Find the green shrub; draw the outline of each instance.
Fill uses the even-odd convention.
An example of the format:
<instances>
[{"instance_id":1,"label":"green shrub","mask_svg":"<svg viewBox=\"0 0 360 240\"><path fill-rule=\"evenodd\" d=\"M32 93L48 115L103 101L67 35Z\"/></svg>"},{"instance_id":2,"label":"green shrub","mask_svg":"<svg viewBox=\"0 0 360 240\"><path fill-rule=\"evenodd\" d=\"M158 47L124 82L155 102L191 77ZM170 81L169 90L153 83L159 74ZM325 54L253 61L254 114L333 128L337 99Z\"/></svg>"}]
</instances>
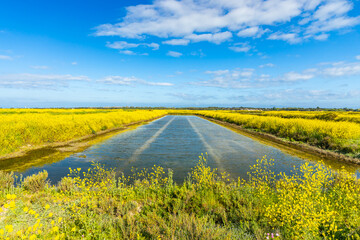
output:
<instances>
[{"instance_id":1,"label":"green shrub","mask_svg":"<svg viewBox=\"0 0 360 240\"><path fill-rule=\"evenodd\" d=\"M37 174L32 175L25 178L22 184L22 185L26 191L27 190L33 192L37 192L43 190L48 182L47 180L48 176L48 172L45 170L41 172L40 172Z\"/></svg>"},{"instance_id":2,"label":"green shrub","mask_svg":"<svg viewBox=\"0 0 360 240\"><path fill-rule=\"evenodd\" d=\"M14 181L13 172L7 173L9 172L1 171L0 172L0 190L9 189L12 185L13 187Z\"/></svg>"},{"instance_id":3,"label":"green shrub","mask_svg":"<svg viewBox=\"0 0 360 240\"><path fill-rule=\"evenodd\" d=\"M76 186L75 187L75 182L74 178L68 177L64 177L58 184L58 190L62 192L70 192L74 190Z\"/></svg>"},{"instance_id":4,"label":"green shrub","mask_svg":"<svg viewBox=\"0 0 360 240\"><path fill-rule=\"evenodd\" d=\"M333 112L327 112L329 113L319 114L315 115L315 118L322 120L330 121L334 121L338 116L338 114Z\"/></svg>"}]
</instances>

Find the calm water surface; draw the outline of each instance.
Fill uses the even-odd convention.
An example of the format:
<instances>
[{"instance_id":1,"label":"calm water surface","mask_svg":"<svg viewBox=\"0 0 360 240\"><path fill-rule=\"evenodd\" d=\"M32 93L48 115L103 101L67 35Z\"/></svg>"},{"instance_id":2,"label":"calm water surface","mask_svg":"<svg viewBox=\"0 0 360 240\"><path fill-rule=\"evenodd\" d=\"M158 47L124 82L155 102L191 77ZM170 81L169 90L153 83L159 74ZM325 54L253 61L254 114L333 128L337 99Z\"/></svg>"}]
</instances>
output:
<instances>
[{"instance_id":1,"label":"calm water surface","mask_svg":"<svg viewBox=\"0 0 360 240\"><path fill-rule=\"evenodd\" d=\"M181 182L198 162L198 156L202 153L208 152L208 162L210 166L229 173L234 178L241 177L246 179L249 166L254 164L256 160L266 155L268 159L272 158L276 160L276 172L283 171L289 173L292 168L305 162L306 160L293 156L274 147L264 144L206 120L195 116L167 116L139 127L134 130L121 133L107 140L92 146L83 152L74 154L60 161L39 167L33 167L21 173L25 176L33 174L44 169L48 171L51 182L55 183L69 172L69 167L86 169L90 167L93 161L104 164L106 168L115 168L118 173L122 172L126 175L131 174L131 168L150 168L155 165L173 169L175 181Z\"/></svg>"}]
</instances>

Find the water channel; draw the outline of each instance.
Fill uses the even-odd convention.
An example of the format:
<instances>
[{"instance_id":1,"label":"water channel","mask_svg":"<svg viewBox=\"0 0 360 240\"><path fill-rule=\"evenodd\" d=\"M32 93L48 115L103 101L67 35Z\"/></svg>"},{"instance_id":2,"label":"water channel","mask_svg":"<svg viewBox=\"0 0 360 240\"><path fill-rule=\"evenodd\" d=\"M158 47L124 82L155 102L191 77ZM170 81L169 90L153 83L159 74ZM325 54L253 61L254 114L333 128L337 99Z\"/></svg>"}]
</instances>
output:
<instances>
[{"instance_id":1,"label":"water channel","mask_svg":"<svg viewBox=\"0 0 360 240\"><path fill-rule=\"evenodd\" d=\"M227 128L196 116L174 116L170 115L141 126L133 130L117 134L103 141L93 145L82 152L72 154L61 160L48 162L40 166L32 166L17 172L25 177L43 170L48 171L51 183L55 183L69 173L69 167L87 170L93 162L99 162L107 168L115 168L118 173L131 174L131 168L150 168L155 165L161 166L165 169L171 168L174 172L174 180L181 183L198 161L200 153L208 153L208 165L228 173L234 178L240 177L246 179L249 166L254 164L256 160L266 155L268 159L275 159L275 172L284 172L289 173L293 168L309 160L305 157L291 155L288 152L237 133Z\"/></svg>"}]
</instances>

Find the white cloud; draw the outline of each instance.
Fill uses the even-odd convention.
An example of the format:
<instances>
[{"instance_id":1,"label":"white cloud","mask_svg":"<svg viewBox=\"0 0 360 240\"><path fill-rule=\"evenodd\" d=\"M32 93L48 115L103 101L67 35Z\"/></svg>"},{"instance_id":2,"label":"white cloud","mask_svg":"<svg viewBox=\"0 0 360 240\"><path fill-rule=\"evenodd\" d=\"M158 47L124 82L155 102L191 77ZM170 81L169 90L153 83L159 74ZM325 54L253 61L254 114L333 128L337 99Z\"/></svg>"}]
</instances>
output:
<instances>
[{"instance_id":1,"label":"white cloud","mask_svg":"<svg viewBox=\"0 0 360 240\"><path fill-rule=\"evenodd\" d=\"M233 44L235 45L228 48L231 50L237 52L247 52L251 49L251 45L250 47L247 43L236 43L238 44Z\"/></svg>"},{"instance_id":2,"label":"white cloud","mask_svg":"<svg viewBox=\"0 0 360 240\"><path fill-rule=\"evenodd\" d=\"M179 57L183 55L182 53L173 51L168 51L167 54L168 56L175 57Z\"/></svg>"},{"instance_id":3,"label":"white cloud","mask_svg":"<svg viewBox=\"0 0 360 240\"><path fill-rule=\"evenodd\" d=\"M232 33L228 31L224 32L216 33L213 34L209 33L205 34L193 34L185 36L185 38L190 40L193 42L197 42L206 41L211 42L216 44L220 44L223 42L228 40L232 38Z\"/></svg>"},{"instance_id":4,"label":"white cloud","mask_svg":"<svg viewBox=\"0 0 360 240\"><path fill-rule=\"evenodd\" d=\"M207 74L222 75L227 74L231 71L227 70L218 70L214 71L208 71L204 72Z\"/></svg>"},{"instance_id":5,"label":"white cloud","mask_svg":"<svg viewBox=\"0 0 360 240\"><path fill-rule=\"evenodd\" d=\"M0 80L22 80L26 81L39 80L56 80L63 81L61 80L67 81L71 81L69 80L76 81L89 81L90 79L86 76L81 75L79 76L74 76L69 74L61 75L55 75L51 74L49 75L37 74L24 73L20 74L16 74L0 75Z\"/></svg>"},{"instance_id":6,"label":"white cloud","mask_svg":"<svg viewBox=\"0 0 360 240\"><path fill-rule=\"evenodd\" d=\"M14 59L10 56L4 55L0 55L0 60L11 60Z\"/></svg>"},{"instance_id":7,"label":"white cloud","mask_svg":"<svg viewBox=\"0 0 360 240\"><path fill-rule=\"evenodd\" d=\"M345 28L351 27L359 24L360 22L360 17L353 18L343 17L339 17L331 19L330 19L326 21L317 21L313 23L307 28L306 33L307 34L312 34L312 35L316 34L320 32L328 32Z\"/></svg>"},{"instance_id":8,"label":"white cloud","mask_svg":"<svg viewBox=\"0 0 360 240\"><path fill-rule=\"evenodd\" d=\"M272 34L268 37L268 39L273 40L281 40L286 41L292 44L298 43L302 41L301 37L300 39L297 33L287 33L277 32Z\"/></svg>"},{"instance_id":9,"label":"white cloud","mask_svg":"<svg viewBox=\"0 0 360 240\"><path fill-rule=\"evenodd\" d=\"M276 100L299 101L297 102L308 101L321 100L325 101L334 100L347 99L351 99L360 97L360 91L337 92L332 91L328 90L318 90L314 89L310 90L298 89L285 89L285 90L273 92L267 92L252 97L254 98L273 101Z\"/></svg>"},{"instance_id":10,"label":"white cloud","mask_svg":"<svg viewBox=\"0 0 360 240\"><path fill-rule=\"evenodd\" d=\"M43 65L37 65L35 66L31 66L31 68L36 69L47 69L50 67Z\"/></svg>"},{"instance_id":11,"label":"white cloud","mask_svg":"<svg viewBox=\"0 0 360 240\"><path fill-rule=\"evenodd\" d=\"M357 60L360 60L360 55L359 55L355 57Z\"/></svg>"},{"instance_id":12,"label":"white cloud","mask_svg":"<svg viewBox=\"0 0 360 240\"><path fill-rule=\"evenodd\" d=\"M106 46L110 48L120 50L119 52L123 54L130 55L138 55L133 51L128 49L136 48L140 46L151 48L153 49L151 50L158 50L160 46L159 44L155 43L129 43L125 41L117 41L112 43L108 42L107 42ZM144 54L139 54L140 55L149 55L146 53Z\"/></svg>"},{"instance_id":13,"label":"white cloud","mask_svg":"<svg viewBox=\"0 0 360 240\"><path fill-rule=\"evenodd\" d=\"M235 52L247 52L252 48L248 47L241 47L231 46L233 47L229 47L229 49Z\"/></svg>"},{"instance_id":14,"label":"white cloud","mask_svg":"<svg viewBox=\"0 0 360 240\"><path fill-rule=\"evenodd\" d=\"M39 74L22 73L20 74L16 74L0 75L0 86L14 87L25 88L47 88L54 89L60 87L66 87L69 82L76 81L90 81L89 77L82 75L78 76L74 76L69 74L62 75L48 74L49 75Z\"/></svg>"},{"instance_id":15,"label":"white cloud","mask_svg":"<svg viewBox=\"0 0 360 240\"><path fill-rule=\"evenodd\" d=\"M300 73L294 71L283 74L279 79L288 82L292 82L308 80L312 79L316 77L330 77L334 78L339 77L344 77L356 75L360 75L360 62L345 63L347 62L335 62L333 63L324 63L320 64L321 68L312 68L306 69Z\"/></svg>"},{"instance_id":16,"label":"white cloud","mask_svg":"<svg viewBox=\"0 0 360 240\"><path fill-rule=\"evenodd\" d=\"M117 76L107 76L102 79L97 81L98 82L106 84L117 85L125 85L129 86L139 84L154 86L173 86L174 84L166 82L150 82L137 78L133 76L129 77Z\"/></svg>"},{"instance_id":17,"label":"white cloud","mask_svg":"<svg viewBox=\"0 0 360 240\"><path fill-rule=\"evenodd\" d=\"M339 77L355 75L359 75L360 73L360 63L356 62L354 63L344 63L339 65L337 64L332 67L326 68L319 71L322 75L333 77Z\"/></svg>"},{"instance_id":18,"label":"white cloud","mask_svg":"<svg viewBox=\"0 0 360 240\"><path fill-rule=\"evenodd\" d=\"M147 35L162 38L174 38L187 39L193 41L208 41L218 44L232 38L232 32L240 37L259 37L269 30L262 30L270 28L275 29L275 34L271 35L268 39L284 40L291 43L299 43L302 39L313 38L323 41L329 32L355 26L360 23L360 17L356 16L352 17L347 15L355 6L350 0L333 0L329 1L319 0L243 0L231 0L227 1L221 0L155 0L150 4L140 4L126 8L126 14L118 23L101 25L96 27L95 36L119 36L125 38L133 38L144 39ZM168 42L185 45L185 41L174 39ZM215 37L219 32L228 33L219 39ZM280 28L282 33L276 33ZM297 28L297 32L292 31Z\"/></svg>"},{"instance_id":19,"label":"white cloud","mask_svg":"<svg viewBox=\"0 0 360 240\"><path fill-rule=\"evenodd\" d=\"M77 65L79 63L75 62L70 63L73 65Z\"/></svg>"},{"instance_id":20,"label":"white cloud","mask_svg":"<svg viewBox=\"0 0 360 240\"><path fill-rule=\"evenodd\" d=\"M301 80L308 80L314 78L314 75L310 74L304 74L293 72L287 72L289 73L285 73L281 79L281 80L291 82L295 82Z\"/></svg>"},{"instance_id":21,"label":"white cloud","mask_svg":"<svg viewBox=\"0 0 360 240\"><path fill-rule=\"evenodd\" d=\"M161 42L164 44L171 45L181 45L185 46L189 44L190 42L190 40L186 39L172 39L170 40L165 41Z\"/></svg>"},{"instance_id":22,"label":"white cloud","mask_svg":"<svg viewBox=\"0 0 360 240\"><path fill-rule=\"evenodd\" d=\"M174 84L166 82L146 82L146 85L157 86L173 86Z\"/></svg>"},{"instance_id":23,"label":"white cloud","mask_svg":"<svg viewBox=\"0 0 360 240\"><path fill-rule=\"evenodd\" d=\"M210 78L196 82L191 82L190 84L210 87L225 88L263 88L279 86L294 85L307 81L315 80L318 78L342 78L350 76L360 75L360 62L354 62L350 63L342 62L334 62L332 63L326 63L318 64L319 68L309 68L299 72L291 71L278 75L274 75L264 74L253 69L245 69L247 68L239 69L237 68L233 70L224 69L213 71L205 71L204 73L208 75L212 75ZM269 67L273 67L276 65L270 63L258 66L260 68Z\"/></svg>"},{"instance_id":24,"label":"white cloud","mask_svg":"<svg viewBox=\"0 0 360 240\"><path fill-rule=\"evenodd\" d=\"M99 82L108 84L121 85L130 85L136 82L140 81L141 80L133 76L132 77L114 76L108 76L98 81Z\"/></svg>"},{"instance_id":25,"label":"white cloud","mask_svg":"<svg viewBox=\"0 0 360 240\"><path fill-rule=\"evenodd\" d=\"M151 43L149 44L143 44L146 46L152 48L152 50L158 50L160 46L159 44L155 43Z\"/></svg>"},{"instance_id":26,"label":"white cloud","mask_svg":"<svg viewBox=\"0 0 360 240\"><path fill-rule=\"evenodd\" d=\"M268 31L269 31L268 29L264 30L258 26L254 26L256 27L249 27L242 30L237 33L237 36L242 37L253 37L258 38L262 36L262 35Z\"/></svg>"},{"instance_id":27,"label":"white cloud","mask_svg":"<svg viewBox=\"0 0 360 240\"><path fill-rule=\"evenodd\" d=\"M258 82L252 80L252 77L254 73L254 69L241 69L229 70L225 70L207 71L204 73L208 74L213 75L211 79L203 81L195 82L190 83L190 84L210 87L225 88L250 88L256 85L258 85Z\"/></svg>"},{"instance_id":28,"label":"white cloud","mask_svg":"<svg viewBox=\"0 0 360 240\"><path fill-rule=\"evenodd\" d=\"M259 68L271 67L275 67L275 64L269 63L266 64L260 65L259 64Z\"/></svg>"},{"instance_id":29,"label":"white cloud","mask_svg":"<svg viewBox=\"0 0 360 240\"><path fill-rule=\"evenodd\" d=\"M340 16L347 13L348 12L352 9L351 3L346 1L340 1L336 0L338 1L329 1L325 4L319 7L317 11L315 12L313 16L314 18L319 20L322 21L329 19L335 16Z\"/></svg>"},{"instance_id":30,"label":"white cloud","mask_svg":"<svg viewBox=\"0 0 360 240\"><path fill-rule=\"evenodd\" d=\"M130 50L124 50L122 51L118 51L121 53L127 55L136 55L136 53Z\"/></svg>"},{"instance_id":31,"label":"white cloud","mask_svg":"<svg viewBox=\"0 0 360 240\"><path fill-rule=\"evenodd\" d=\"M329 36L329 34L322 34L314 36L314 39L321 41L327 40Z\"/></svg>"},{"instance_id":32,"label":"white cloud","mask_svg":"<svg viewBox=\"0 0 360 240\"><path fill-rule=\"evenodd\" d=\"M359 99L360 95L360 91L346 91L348 92L340 91L336 92L331 90L303 89L287 89L274 91L270 90L257 91L254 93L245 94L238 96L232 96L227 99L234 101L235 100L237 101L258 103L265 102L272 105L274 104L278 104L283 107L285 102L287 104L284 106L295 106L304 107L304 105L309 106L316 107L315 103L316 104L323 102L328 104L331 102L330 106L334 103L338 103L339 100L348 99Z\"/></svg>"},{"instance_id":33,"label":"white cloud","mask_svg":"<svg viewBox=\"0 0 360 240\"><path fill-rule=\"evenodd\" d=\"M203 49L198 49L197 51L193 51L189 54L193 56L205 57L207 55L201 50Z\"/></svg>"},{"instance_id":34,"label":"white cloud","mask_svg":"<svg viewBox=\"0 0 360 240\"><path fill-rule=\"evenodd\" d=\"M119 41L111 43L109 42L105 45L110 48L117 49L124 49L135 48L139 46L139 44L129 43L125 41Z\"/></svg>"},{"instance_id":35,"label":"white cloud","mask_svg":"<svg viewBox=\"0 0 360 240\"><path fill-rule=\"evenodd\" d=\"M352 27L360 23L360 16L354 17L350 17L346 14L353 9L353 4L351 1L343 0L333 0L331 1L327 1L322 4L313 14L310 18L310 23L306 30L306 34L315 35L318 33L322 33L322 36L326 32Z\"/></svg>"}]
</instances>

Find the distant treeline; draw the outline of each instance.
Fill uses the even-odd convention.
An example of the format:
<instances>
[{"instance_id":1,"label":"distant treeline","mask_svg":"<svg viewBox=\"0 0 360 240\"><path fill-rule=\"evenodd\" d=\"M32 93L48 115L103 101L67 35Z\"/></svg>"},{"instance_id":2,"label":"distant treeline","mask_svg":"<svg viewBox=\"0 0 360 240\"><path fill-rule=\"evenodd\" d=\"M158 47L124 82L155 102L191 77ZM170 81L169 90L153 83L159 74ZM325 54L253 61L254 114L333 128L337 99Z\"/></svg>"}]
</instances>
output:
<instances>
[{"instance_id":1,"label":"distant treeline","mask_svg":"<svg viewBox=\"0 0 360 240\"><path fill-rule=\"evenodd\" d=\"M360 108L358 109L346 108L322 108L318 107L314 108L299 108L295 107L279 108L274 107L270 108L266 108L244 107L139 107L127 106L123 107L119 106L120 107L77 107L69 108L71 107L55 108L28 108L31 109L130 109L153 110L151 109L158 110L175 110L173 109L182 110L238 110L261 111L347 111L360 112ZM20 108L4 108L0 107L0 109L22 109Z\"/></svg>"}]
</instances>

